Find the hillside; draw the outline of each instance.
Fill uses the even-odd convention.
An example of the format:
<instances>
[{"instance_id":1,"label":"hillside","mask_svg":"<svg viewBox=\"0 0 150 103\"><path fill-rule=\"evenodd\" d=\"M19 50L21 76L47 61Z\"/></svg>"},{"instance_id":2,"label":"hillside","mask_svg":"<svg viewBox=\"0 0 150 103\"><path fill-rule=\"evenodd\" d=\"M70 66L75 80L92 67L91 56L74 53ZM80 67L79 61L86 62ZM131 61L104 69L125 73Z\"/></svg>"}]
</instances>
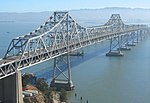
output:
<instances>
[{"instance_id":1,"label":"hillside","mask_svg":"<svg viewBox=\"0 0 150 103\"><path fill-rule=\"evenodd\" d=\"M150 9L145 9L137 8L131 9L133 8L125 8L111 7L113 8L109 8L93 9L88 9L74 10L70 10L69 12L74 18L77 21L82 25L87 26L98 25L103 24L108 20L111 15L111 14L115 13L120 14L122 18L125 23L149 23L150 21ZM20 13L16 13L0 12L0 22L19 22L39 22L41 23L45 21L53 12L51 11L47 11L43 12L34 12Z\"/></svg>"}]
</instances>

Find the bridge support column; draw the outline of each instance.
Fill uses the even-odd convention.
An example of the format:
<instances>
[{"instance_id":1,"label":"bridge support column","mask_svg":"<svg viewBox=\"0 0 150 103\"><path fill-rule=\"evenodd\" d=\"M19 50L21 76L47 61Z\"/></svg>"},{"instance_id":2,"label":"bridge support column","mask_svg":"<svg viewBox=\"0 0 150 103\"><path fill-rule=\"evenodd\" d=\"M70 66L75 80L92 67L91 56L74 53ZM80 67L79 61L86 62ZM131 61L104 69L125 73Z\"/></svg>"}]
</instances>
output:
<instances>
[{"instance_id":1,"label":"bridge support column","mask_svg":"<svg viewBox=\"0 0 150 103\"><path fill-rule=\"evenodd\" d=\"M135 32L131 32L129 35L129 40L128 38L129 41L125 44L128 46L136 46L136 43L135 45L137 38L136 40L136 36Z\"/></svg>"},{"instance_id":2,"label":"bridge support column","mask_svg":"<svg viewBox=\"0 0 150 103\"><path fill-rule=\"evenodd\" d=\"M50 87L55 87L59 90L62 88L69 91L74 89L74 87L73 83L71 79L71 75L70 62L70 56L68 52L67 55L59 56L61 57L54 58L54 62L53 75L53 79L50 85Z\"/></svg>"},{"instance_id":3,"label":"bridge support column","mask_svg":"<svg viewBox=\"0 0 150 103\"><path fill-rule=\"evenodd\" d=\"M123 56L123 54L120 49L121 47L120 40L120 36L116 36L118 37L114 37L110 39L110 49L108 53L106 53L106 56Z\"/></svg>"},{"instance_id":4,"label":"bridge support column","mask_svg":"<svg viewBox=\"0 0 150 103\"><path fill-rule=\"evenodd\" d=\"M136 31L136 39L135 43L139 43L140 41L140 31Z\"/></svg>"},{"instance_id":5,"label":"bridge support column","mask_svg":"<svg viewBox=\"0 0 150 103\"><path fill-rule=\"evenodd\" d=\"M143 30L144 39L148 37L150 33L150 32L149 28L148 30Z\"/></svg>"},{"instance_id":6,"label":"bridge support column","mask_svg":"<svg viewBox=\"0 0 150 103\"><path fill-rule=\"evenodd\" d=\"M132 49L127 45L129 42L129 34L124 34L126 35L122 35L121 38L121 43L120 50L123 51L128 51ZM118 49L119 49L119 48L118 47Z\"/></svg>"},{"instance_id":7,"label":"bridge support column","mask_svg":"<svg viewBox=\"0 0 150 103\"><path fill-rule=\"evenodd\" d=\"M139 35L139 40L142 41L143 39L143 31L141 30L138 31Z\"/></svg>"},{"instance_id":8,"label":"bridge support column","mask_svg":"<svg viewBox=\"0 0 150 103\"><path fill-rule=\"evenodd\" d=\"M147 35L146 30L140 30L138 31L139 33L139 37L140 41L141 41L146 38L146 33Z\"/></svg>"},{"instance_id":9,"label":"bridge support column","mask_svg":"<svg viewBox=\"0 0 150 103\"><path fill-rule=\"evenodd\" d=\"M9 76L1 80L0 81L0 103L23 103L22 90L22 82L21 73L19 70L17 73L11 76Z\"/></svg>"}]
</instances>

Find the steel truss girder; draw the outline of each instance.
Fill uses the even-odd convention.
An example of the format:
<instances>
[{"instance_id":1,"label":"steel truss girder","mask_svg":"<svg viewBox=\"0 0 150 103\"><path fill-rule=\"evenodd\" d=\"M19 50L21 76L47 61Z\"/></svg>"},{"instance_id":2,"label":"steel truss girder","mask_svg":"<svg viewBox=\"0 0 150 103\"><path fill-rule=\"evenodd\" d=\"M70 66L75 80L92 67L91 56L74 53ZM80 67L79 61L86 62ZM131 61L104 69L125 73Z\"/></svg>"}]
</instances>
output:
<instances>
[{"instance_id":1,"label":"steel truss girder","mask_svg":"<svg viewBox=\"0 0 150 103\"><path fill-rule=\"evenodd\" d=\"M21 70L28 67L32 66L45 61L65 54L71 51L73 51L95 43L100 42L113 37L117 37L119 35L124 35L125 33L129 33L137 31L148 32L144 34L148 34L150 32L149 28L145 25L125 25L122 21L119 15L112 15L111 19L106 24L108 25L104 25L95 27L86 28L79 25L68 13L69 12L53 12L55 13L51 16L49 18L46 22L37 29L23 36L18 37L12 40L4 57L0 62L2 62L0 66L0 79L8 76L14 74L17 70Z\"/></svg>"}]
</instances>

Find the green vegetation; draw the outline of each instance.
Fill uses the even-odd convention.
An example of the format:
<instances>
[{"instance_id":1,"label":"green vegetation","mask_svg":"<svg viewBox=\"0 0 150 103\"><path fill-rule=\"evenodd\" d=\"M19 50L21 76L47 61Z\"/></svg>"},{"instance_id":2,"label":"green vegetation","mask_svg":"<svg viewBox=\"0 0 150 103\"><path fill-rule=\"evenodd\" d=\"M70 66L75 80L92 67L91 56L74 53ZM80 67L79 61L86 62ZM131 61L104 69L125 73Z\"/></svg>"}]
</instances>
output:
<instances>
[{"instance_id":1,"label":"green vegetation","mask_svg":"<svg viewBox=\"0 0 150 103\"><path fill-rule=\"evenodd\" d=\"M36 78L34 75L35 74L25 74L23 75L22 76L22 84L24 88L26 85L31 85L35 84Z\"/></svg>"},{"instance_id":2,"label":"green vegetation","mask_svg":"<svg viewBox=\"0 0 150 103\"><path fill-rule=\"evenodd\" d=\"M43 78L39 78L36 82L36 87L41 91L44 93L47 92L47 91L49 87L48 88L48 83L45 81L47 80Z\"/></svg>"}]
</instances>

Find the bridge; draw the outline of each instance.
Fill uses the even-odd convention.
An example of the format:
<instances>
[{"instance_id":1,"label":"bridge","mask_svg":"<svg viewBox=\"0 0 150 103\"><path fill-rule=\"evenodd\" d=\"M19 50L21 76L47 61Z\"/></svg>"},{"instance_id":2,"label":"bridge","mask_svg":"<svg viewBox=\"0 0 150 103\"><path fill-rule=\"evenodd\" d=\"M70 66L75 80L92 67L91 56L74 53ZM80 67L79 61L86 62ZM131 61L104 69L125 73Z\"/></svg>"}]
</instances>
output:
<instances>
[{"instance_id":1,"label":"bridge","mask_svg":"<svg viewBox=\"0 0 150 103\"><path fill-rule=\"evenodd\" d=\"M0 84L3 84L0 87L0 91L2 90L3 92L0 97L3 97L6 103L10 103L10 101L13 103L22 103L21 96L22 96L21 91L22 86L21 81L21 75L20 71L31 66L44 62L51 59L54 59L53 79L50 86L52 87L63 88L70 90L74 89L73 83L71 79L70 58L70 53L77 50L96 43L107 40L110 40L110 49L106 55L107 56L123 56L122 50L130 50L129 46L134 46L136 42L138 42L144 38L150 31L149 27L146 25L128 25L124 24L119 14L112 14L108 22L103 25L90 27L84 27L77 23L73 18L68 12L54 12L54 14L48 18L48 20L37 29L25 35L14 38L11 42L4 57L0 61ZM64 69L61 69L60 64L65 63L65 68L67 68L67 74L64 73ZM5 100L6 98L13 95L18 99L17 100L13 98ZM13 93L5 93L10 91ZM12 87L9 86L12 85Z\"/></svg>"}]
</instances>

